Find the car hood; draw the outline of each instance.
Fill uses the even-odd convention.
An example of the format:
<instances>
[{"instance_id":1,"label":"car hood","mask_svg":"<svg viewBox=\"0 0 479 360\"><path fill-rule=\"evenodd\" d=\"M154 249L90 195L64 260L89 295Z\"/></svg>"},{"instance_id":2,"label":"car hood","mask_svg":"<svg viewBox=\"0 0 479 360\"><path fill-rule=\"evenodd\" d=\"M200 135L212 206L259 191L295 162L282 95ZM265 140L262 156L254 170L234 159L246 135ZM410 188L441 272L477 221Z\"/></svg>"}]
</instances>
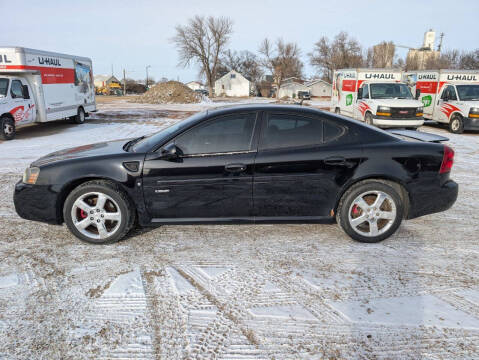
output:
<instances>
[{"instance_id":1,"label":"car hood","mask_svg":"<svg viewBox=\"0 0 479 360\"><path fill-rule=\"evenodd\" d=\"M45 156L40 158L31 164L31 166L41 166L56 162L75 159L96 157L99 156L106 156L125 153L124 147L125 143L132 139L121 139L123 140L118 140L85 145L66 149L51 153Z\"/></svg>"},{"instance_id":2,"label":"car hood","mask_svg":"<svg viewBox=\"0 0 479 360\"><path fill-rule=\"evenodd\" d=\"M372 100L379 106L398 107L418 107L423 106L423 103L420 101L412 99L376 99Z\"/></svg>"}]
</instances>

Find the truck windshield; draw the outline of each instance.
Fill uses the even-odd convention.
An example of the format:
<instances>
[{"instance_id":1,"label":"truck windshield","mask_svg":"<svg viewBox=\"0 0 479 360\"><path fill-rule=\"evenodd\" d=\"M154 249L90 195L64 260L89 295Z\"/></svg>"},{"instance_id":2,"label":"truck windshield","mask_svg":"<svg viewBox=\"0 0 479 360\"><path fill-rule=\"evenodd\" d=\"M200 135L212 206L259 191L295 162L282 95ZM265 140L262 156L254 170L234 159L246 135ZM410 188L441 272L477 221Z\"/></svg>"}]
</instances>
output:
<instances>
[{"instance_id":1,"label":"truck windshield","mask_svg":"<svg viewBox=\"0 0 479 360\"><path fill-rule=\"evenodd\" d=\"M4 78L0 78L0 97L6 97L8 89L9 80Z\"/></svg>"},{"instance_id":2,"label":"truck windshield","mask_svg":"<svg viewBox=\"0 0 479 360\"><path fill-rule=\"evenodd\" d=\"M479 85L457 85L456 87L458 92L459 98L462 101L472 101L479 100Z\"/></svg>"},{"instance_id":3,"label":"truck windshield","mask_svg":"<svg viewBox=\"0 0 479 360\"><path fill-rule=\"evenodd\" d=\"M397 98L400 99L414 99L408 86L404 84L392 83L377 83L375 84L370 84L370 90L371 98L374 99Z\"/></svg>"}]
</instances>

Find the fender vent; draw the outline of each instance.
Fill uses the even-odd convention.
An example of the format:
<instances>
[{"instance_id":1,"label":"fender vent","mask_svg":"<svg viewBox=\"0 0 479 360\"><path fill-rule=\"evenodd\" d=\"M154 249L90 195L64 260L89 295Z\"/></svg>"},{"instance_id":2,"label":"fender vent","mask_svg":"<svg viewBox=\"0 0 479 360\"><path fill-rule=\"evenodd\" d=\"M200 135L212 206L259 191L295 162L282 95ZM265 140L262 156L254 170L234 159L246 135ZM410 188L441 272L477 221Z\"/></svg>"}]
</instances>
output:
<instances>
[{"instance_id":1,"label":"fender vent","mask_svg":"<svg viewBox=\"0 0 479 360\"><path fill-rule=\"evenodd\" d=\"M133 161L131 162L124 162L123 165L128 171L133 172L138 172L139 168L139 162L137 161Z\"/></svg>"}]
</instances>

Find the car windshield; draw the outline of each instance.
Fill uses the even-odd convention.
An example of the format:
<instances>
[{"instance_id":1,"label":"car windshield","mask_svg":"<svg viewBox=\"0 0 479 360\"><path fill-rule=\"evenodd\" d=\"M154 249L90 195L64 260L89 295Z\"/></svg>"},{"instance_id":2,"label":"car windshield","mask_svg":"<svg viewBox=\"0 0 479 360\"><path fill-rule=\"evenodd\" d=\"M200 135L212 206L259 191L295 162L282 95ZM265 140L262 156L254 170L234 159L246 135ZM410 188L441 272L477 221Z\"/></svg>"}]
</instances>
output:
<instances>
[{"instance_id":1,"label":"car windshield","mask_svg":"<svg viewBox=\"0 0 479 360\"><path fill-rule=\"evenodd\" d=\"M458 92L459 98L462 101L479 101L479 85L457 85L456 87Z\"/></svg>"},{"instance_id":2,"label":"car windshield","mask_svg":"<svg viewBox=\"0 0 479 360\"><path fill-rule=\"evenodd\" d=\"M7 95L9 80L4 78L0 78L0 97L5 97Z\"/></svg>"},{"instance_id":3,"label":"car windshield","mask_svg":"<svg viewBox=\"0 0 479 360\"><path fill-rule=\"evenodd\" d=\"M188 127L206 114L206 112L200 112L190 117L149 136L143 137L138 139L134 144L129 151L138 152L147 152L156 146L165 142L173 134L179 131Z\"/></svg>"},{"instance_id":4,"label":"car windshield","mask_svg":"<svg viewBox=\"0 0 479 360\"><path fill-rule=\"evenodd\" d=\"M374 84L370 84L370 89L371 99L383 99L388 98L409 99L413 99L412 94L408 86L404 84L392 83L378 83Z\"/></svg>"}]
</instances>

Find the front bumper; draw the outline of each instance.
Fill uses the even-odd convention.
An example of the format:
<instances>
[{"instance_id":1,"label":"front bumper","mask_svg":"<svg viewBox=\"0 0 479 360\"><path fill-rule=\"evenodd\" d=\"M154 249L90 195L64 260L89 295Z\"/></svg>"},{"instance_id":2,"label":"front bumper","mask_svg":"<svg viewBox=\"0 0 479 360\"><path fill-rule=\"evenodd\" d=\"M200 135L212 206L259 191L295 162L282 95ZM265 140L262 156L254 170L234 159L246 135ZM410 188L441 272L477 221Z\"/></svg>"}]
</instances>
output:
<instances>
[{"instance_id":1,"label":"front bumper","mask_svg":"<svg viewBox=\"0 0 479 360\"><path fill-rule=\"evenodd\" d=\"M424 123L424 119L420 118L421 119L389 119L379 118L375 117L374 119L373 117L373 124L379 127L391 128L392 127L419 127L423 125Z\"/></svg>"},{"instance_id":2,"label":"front bumper","mask_svg":"<svg viewBox=\"0 0 479 360\"><path fill-rule=\"evenodd\" d=\"M51 185L36 185L26 184L20 181L16 184L13 198L15 209L19 216L25 219L30 220L45 222L53 224L60 224L62 219L60 212L57 208L58 193L52 189Z\"/></svg>"},{"instance_id":3,"label":"front bumper","mask_svg":"<svg viewBox=\"0 0 479 360\"><path fill-rule=\"evenodd\" d=\"M464 129L467 130L479 130L479 118L470 118L468 117L463 119L464 123Z\"/></svg>"},{"instance_id":4,"label":"front bumper","mask_svg":"<svg viewBox=\"0 0 479 360\"><path fill-rule=\"evenodd\" d=\"M408 217L410 219L430 214L448 210L456 201L458 194L458 185L454 180L449 180L441 186L435 187L427 191L422 191L411 194L411 205Z\"/></svg>"}]
</instances>

